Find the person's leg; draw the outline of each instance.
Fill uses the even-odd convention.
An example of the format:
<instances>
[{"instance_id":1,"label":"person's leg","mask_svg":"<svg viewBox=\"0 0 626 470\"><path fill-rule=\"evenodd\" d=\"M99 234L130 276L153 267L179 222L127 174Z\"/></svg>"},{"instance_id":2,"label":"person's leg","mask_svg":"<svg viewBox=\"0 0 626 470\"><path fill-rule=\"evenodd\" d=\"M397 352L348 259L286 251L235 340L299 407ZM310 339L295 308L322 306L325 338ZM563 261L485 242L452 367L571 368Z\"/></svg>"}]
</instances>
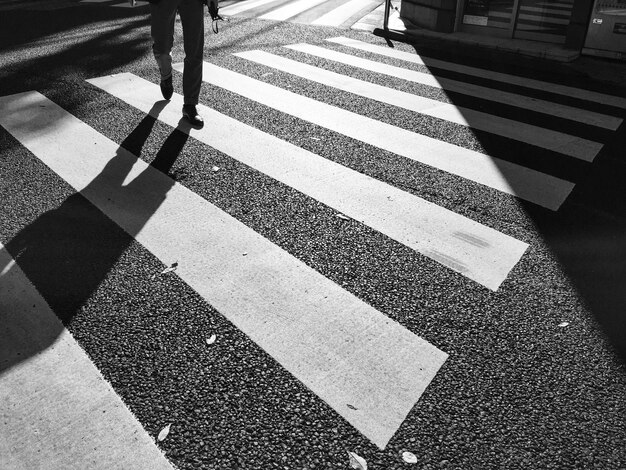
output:
<instances>
[{"instance_id":1,"label":"person's leg","mask_svg":"<svg viewBox=\"0 0 626 470\"><path fill-rule=\"evenodd\" d=\"M173 44L174 27L177 8L179 0L161 0L157 3L151 3L151 34L153 42L153 53L160 71L161 81L171 80L172 75L172 64L171 51Z\"/></svg>"},{"instance_id":2,"label":"person's leg","mask_svg":"<svg viewBox=\"0 0 626 470\"><path fill-rule=\"evenodd\" d=\"M197 105L202 81L202 69L204 46L204 5L201 0L180 0L179 9L183 30L185 57L184 62L183 83L184 105Z\"/></svg>"}]
</instances>

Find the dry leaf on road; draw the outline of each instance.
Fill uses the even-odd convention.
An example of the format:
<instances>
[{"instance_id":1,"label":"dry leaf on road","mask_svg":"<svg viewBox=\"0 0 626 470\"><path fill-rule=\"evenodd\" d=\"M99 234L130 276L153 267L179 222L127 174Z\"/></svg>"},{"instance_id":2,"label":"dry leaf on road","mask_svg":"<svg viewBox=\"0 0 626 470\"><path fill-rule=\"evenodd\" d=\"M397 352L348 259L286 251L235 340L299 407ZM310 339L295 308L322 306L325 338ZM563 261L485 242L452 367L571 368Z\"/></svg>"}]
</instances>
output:
<instances>
[{"instance_id":1,"label":"dry leaf on road","mask_svg":"<svg viewBox=\"0 0 626 470\"><path fill-rule=\"evenodd\" d=\"M350 460L350 464L353 469L360 470L367 470L367 461L355 453L348 451L348 453Z\"/></svg>"}]
</instances>

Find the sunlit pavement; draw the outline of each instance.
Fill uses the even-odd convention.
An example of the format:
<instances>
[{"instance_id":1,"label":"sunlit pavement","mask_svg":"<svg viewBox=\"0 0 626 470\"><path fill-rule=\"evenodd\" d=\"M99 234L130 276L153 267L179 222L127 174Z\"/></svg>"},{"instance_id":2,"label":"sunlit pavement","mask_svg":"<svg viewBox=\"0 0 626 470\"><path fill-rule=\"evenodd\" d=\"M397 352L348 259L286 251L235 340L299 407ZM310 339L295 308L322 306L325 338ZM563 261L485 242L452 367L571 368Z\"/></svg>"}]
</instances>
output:
<instances>
[{"instance_id":1,"label":"sunlit pavement","mask_svg":"<svg viewBox=\"0 0 626 470\"><path fill-rule=\"evenodd\" d=\"M161 98L151 50L146 6L119 8L112 3L85 5L30 1L23 9L5 3L0 31L0 244L0 419L0 468L190 468L294 469L379 468L623 468L626 464L626 326L624 318L626 268L624 162L626 93L619 79L623 64L587 58L564 65L487 49L443 46L435 37L411 45L395 41L392 48L369 31L340 27L277 21L236 14L214 35L207 20L205 79L200 100L206 127L194 130L181 119L182 39L177 26L175 94L169 103Z\"/></svg>"}]
</instances>

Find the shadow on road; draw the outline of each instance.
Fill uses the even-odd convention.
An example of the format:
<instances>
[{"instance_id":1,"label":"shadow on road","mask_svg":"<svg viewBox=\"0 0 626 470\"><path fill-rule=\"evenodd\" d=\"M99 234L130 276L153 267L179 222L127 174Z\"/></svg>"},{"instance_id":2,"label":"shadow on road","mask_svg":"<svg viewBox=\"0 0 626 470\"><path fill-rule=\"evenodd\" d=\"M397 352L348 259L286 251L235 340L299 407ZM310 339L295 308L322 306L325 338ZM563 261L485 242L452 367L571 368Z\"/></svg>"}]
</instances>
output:
<instances>
[{"instance_id":1,"label":"shadow on road","mask_svg":"<svg viewBox=\"0 0 626 470\"><path fill-rule=\"evenodd\" d=\"M13 8L7 9L0 8L0 15L2 19L0 31L0 52L33 42L51 36L78 37L75 32L82 30L86 32L96 30L105 23L123 25L127 20L136 25L143 23L147 24L148 7L122 8L114 8L110 6L96 3L86 3L80 4L75 0L71 5L68 1L54 9L47 6L53 2L44 1L27 1L17 2Z\"/></svg>"},{"instance_id":2,"label":"shadow on road","mask_svg":"<svg viewBox=\"0 0 626 470\"><path fill-rule=\"evenodd\" d=\"M472 131L489 155L569 181L577 184L558 211L552 211L524 201L520 202L571 282L602 329L622 362L626 364L626 183L626 161L623 150L626 146L626 113L624 109L588 102L583 108L623 118L622 125L614 132L546 115L503 106L485 95L479 109L520 122L537 123L541 126L605 144L592 162L581 161L531 144L508 145L507 140L486 132ZM560 64L496 52L490 53L467 48L445 48L444 53L438 44L424 40L424 44L411 43L432 74L439 79L458 79L458 74L440 69L437 60L429 59L431 57L521 76L588 89L595 84L596 91L626 97L626 89L614 83L598 84ZM581 102L567 96L557 97L541 90L531 92L530 96L576 107ZM449 99L459 108L465 107L477 109L477 99L458 93L447 92ZM500 170L515 190L524 189L516 186L515 176L508 167L500 166ZM515 92L516 88L509 84L493 83L492 87ZM472 114L465 116L470 128L474 127Z\"/></svg>"},{"instance_id":3,"label":"shadow on road","mask_svg":"<svg viewBox=\"0 0 626 470\"><path fill-rule=\"evenodd\" d=\"M0 293L10 287L8 279L15 262L62 322L67 325L99 286L121 255L133 241L134 237L159 207L171 185L149 188L150 200L141 199L136 207L126 207L127 211L134 211L134 224L127 234L84 197L91 192L97 193L100 185L114 185L127 194L139 193L150 183L148 170L127 185L121 186L132 167L132 162L124 156L127 150L139 156L156 120L148 115L121 144L117 154L98 177L79 193L75 194L54 209L41 215L0 249ZM113 8L108 4L78 5L44 11L28 8L30 4L0 11L0 79L2 96L36 89L52 98L62 96L61 105L70 112L84 103L84 96L79 88L87 76L105 75L120 70L127 70L146 55L155 71L150 45L149 10L147 6L131 9ZM40 316L25 316L6 310L0 312L0 373L53 345L63 328L57 320ZM189 134L174 129L150 165L167 175L185 144ZM206 47L211 53L232 47L275 28L275 23L269 22L249 33L242 29L232 30L228 35L212 36L213 41ZM176 38L175 47L182 51L182 38ZM163 102L155 104L155 111L160 111Z\"/></svg>"},{"instance_id":4,"label":"shadow on road","mask_svg":"<svg viewBox=\"0 0 626 470\"><path fill-rule=\"evenodd\" d=\"M167 174L180 154L189 135L176 129L170 134L149 166L128 184L123 184L136 160L129 152L138 156L156 121L154 117L146 116L124 141L102 172L79 193L72 195L56 208L41 215L7 243L0 254L6 265L0 265L0 295L9 298L11 287L2 281L15 267L9 260L13 258L50 307L64 324L68 324L102 282L121 255L133 241L137 234L160 206L174 183L172 178L154 178L154 168ZM0 347L0 374L52 345L61 332L61 325L49 318L50 311L15 312L11 309L0 309L0 336L2 340ZM125 232L87 199L90 195L112 190L123 200L136 201L124 209L132 220ZM156 102L152 111L158 114L166 102Z\"/></svg>"},{"instance_id":5,"label":"shadow on road","mask_svg":"<svg viewBox=\"0 0 626 470\"><path fill-rule=\"evenodd\" d=\"M22 11L0 11L1 22L0 33L0 80L3 84L1 94L6 95L29 90L43 90L49 87L57 88L61 85L94 73L108 73L112 70L126 67L150 52L150 33L147 12L144 8L142 14L121 14L114 8L96 8L79 6L44 12Z\"/></svg>"}]
</instances>

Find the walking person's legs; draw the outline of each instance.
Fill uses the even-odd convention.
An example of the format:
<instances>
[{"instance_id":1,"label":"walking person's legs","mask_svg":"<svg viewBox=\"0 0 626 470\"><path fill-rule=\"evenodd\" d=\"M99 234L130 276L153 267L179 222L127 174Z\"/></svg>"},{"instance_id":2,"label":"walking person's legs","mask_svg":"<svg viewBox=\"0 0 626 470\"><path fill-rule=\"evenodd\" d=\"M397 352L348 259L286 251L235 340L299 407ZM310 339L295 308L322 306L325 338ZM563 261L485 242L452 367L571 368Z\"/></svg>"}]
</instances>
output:
<instances>
[{"instance_id":1,"label":"walking person's legs","mask_svg":"<svg viewBox=\"0 0 626 470\"><path fill-rule=\"evenodd\" d=\"M172 63L171 50L173 46L174 32L174 26L179 0L161 0L156 3L151 3L151 34L153 42L153 53L160 71L161 83L161 90L165 99L170 99L173 93L172 76Z\"/></svg>"},{"instance_id":2,"label":"walking person's legs","mask_svg":"<svg viewBox=\"0 0 626 470\"><path fill-rule=\"evenodd\" d=\"M196 106L198 103L202 80L202 69L204 46L204 3L200 0L180 0L179 8L179 12L183 29L184 47L185 55L183 77L183 89L184 101L183 114L194 126L202 126L203 122L197 111Z\"/></svg>"},{"instance_id":3,"label":"walking person's legs","mask_svg":"<svg viewBox=\"0 0 626 470\"><path fill-rule=\"evenodd\" d=\"M197 105L202 81L202 69L204 45L204 5L201 0L180 0L179 11L183 28L184 48L185 53L183 79L183 85L184 103L188 105Z\"/></svg>"}]
</instances>

